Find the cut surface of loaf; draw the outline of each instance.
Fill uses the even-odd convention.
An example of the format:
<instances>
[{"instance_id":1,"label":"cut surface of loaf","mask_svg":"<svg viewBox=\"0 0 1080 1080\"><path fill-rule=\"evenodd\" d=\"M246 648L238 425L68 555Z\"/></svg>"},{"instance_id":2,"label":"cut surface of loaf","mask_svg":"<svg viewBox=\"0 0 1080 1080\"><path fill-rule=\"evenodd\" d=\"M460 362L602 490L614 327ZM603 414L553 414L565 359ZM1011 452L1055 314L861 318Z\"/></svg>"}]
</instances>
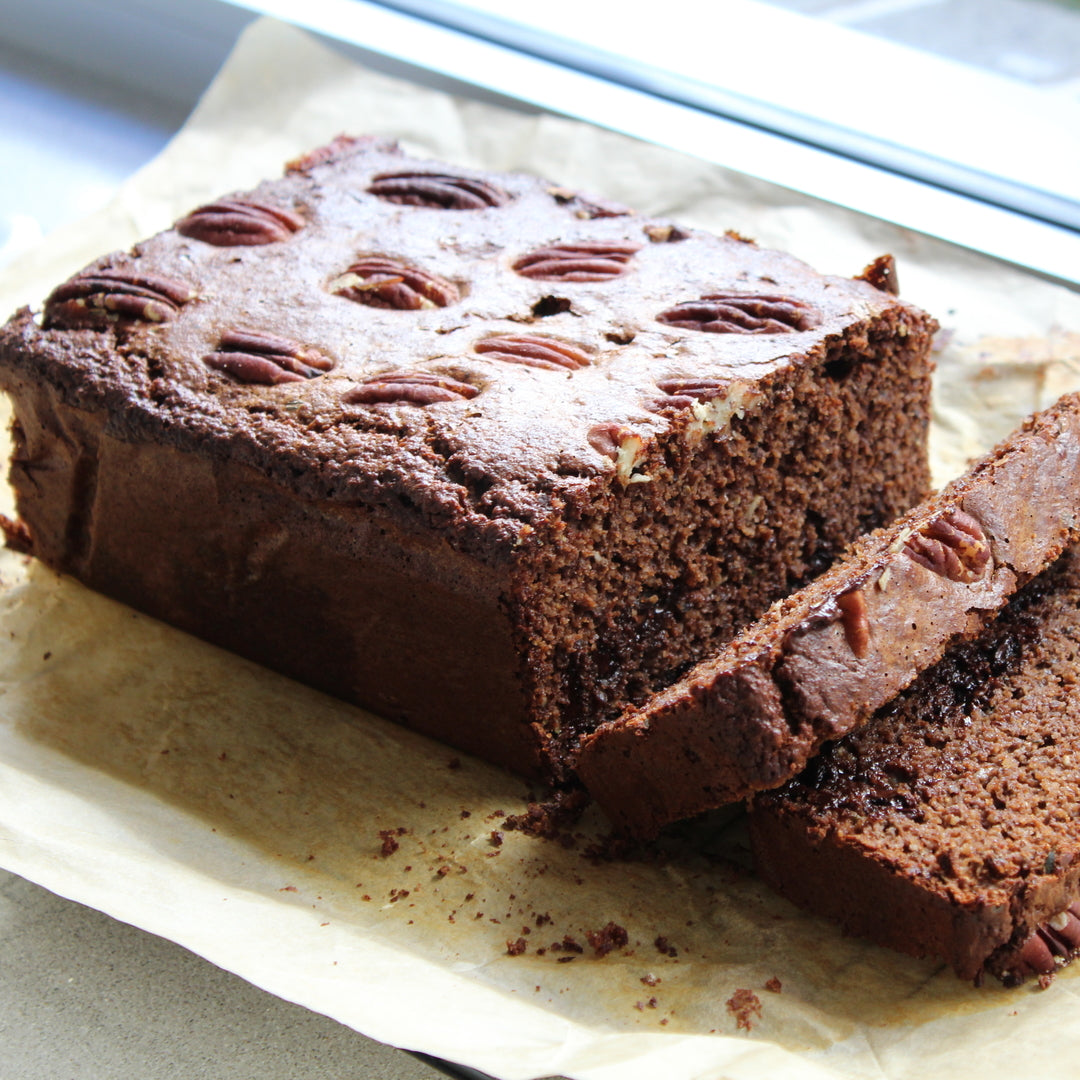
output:
<instances>
[{"instance_id":1,"label":"cut surface of loaf","mask_svg":"<svg viewBox=\"0 0 1080 1080\"><path fill-rule=\"evenodd\" d=\"M13 396L18 535L47 564L177 626L477 754L528 773L558 776L581 735L670 682L772 602L826 567L855 535L891 519L925 493L932 319L887 291L893 280L882 260L857 279L823 277L797 260L732 235L718 237L649 219L530 176L491 173L411 158L379 140L344 138L289 165L283 177L195 209L172 229L94 263L54 290L41 312L19 311L0 334L0 384Z\"/></svg>"},{"instance_id":2,"label":"cut surface of loaf","mask_svg":"<svg viewBox=\"0 0 1080 1080\"><path fill-rule=\"evenodd\" d=\"M1046 978L1080 949L1080 702L1080 548L1070 547L1053 567L1028 584L981 636L958 645L863 728L830 745L794 782L754 799L750 824L757 864L763 878L796 903L840 922L846 931L917 956L933 956L947 961L962 978L980 980L986 972L1013 984L1035 974Z\"/></svg>"},{"instance_id":3,"label":"cut surface of loaf","mask_svg":"<svg viewBox=\"0 0 1080 1080\"><path fill-rule=\"evenodd\" d=\"M584 740L575 763L578 775L617 826L631 835L650 836L667 824L778 786L797 774L824 743L857 727L942 656L952 641L973 635L998 612L1019 586L1047 567L1080 533L1080 396L1070 395L1031 419L968 472L887 528L861 539L841 562L801 591L781 601L722 650L645 703L602 725Z\"/></svg>"}]
</instances>

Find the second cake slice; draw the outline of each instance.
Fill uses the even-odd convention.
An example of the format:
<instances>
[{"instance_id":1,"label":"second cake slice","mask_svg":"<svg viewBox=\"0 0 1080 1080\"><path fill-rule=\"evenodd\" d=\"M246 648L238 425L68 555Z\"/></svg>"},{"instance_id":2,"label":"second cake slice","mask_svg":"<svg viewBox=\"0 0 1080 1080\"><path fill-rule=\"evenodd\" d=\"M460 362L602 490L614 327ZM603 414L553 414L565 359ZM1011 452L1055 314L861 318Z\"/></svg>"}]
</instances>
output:
<instances>
[{"instance_id":1,"label":"second cake slice","mask_svg":"<svg viewBox=\"0 0 1080 1080\"><path fill-rule=\"evenodd\" d=\"M856 728L936 661L954 641L975 636L1019 587L1046 568L1080 532L1080 396L1070 395L1032 419L963 476L886 529L863 538L845 560L808 587L782 601L723 650L643 705L604 725L584 740L575 765L579 776L616 825L631 835L650 836L666 824L779 786L799 772L824 743Z\"/></svg>"}]
</instances>

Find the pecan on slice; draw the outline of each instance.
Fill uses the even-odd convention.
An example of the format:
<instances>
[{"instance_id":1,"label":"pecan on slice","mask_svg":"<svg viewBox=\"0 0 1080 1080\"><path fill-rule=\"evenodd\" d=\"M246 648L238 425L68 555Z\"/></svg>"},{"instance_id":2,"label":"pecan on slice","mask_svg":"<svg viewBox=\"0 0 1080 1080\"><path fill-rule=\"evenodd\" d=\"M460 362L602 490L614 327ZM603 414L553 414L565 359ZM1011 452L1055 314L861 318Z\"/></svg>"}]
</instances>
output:
<instances>
[{"instance_id":1,"label":"pecan on slice","mask_svg":"<svg viewBox=\"0 0 1080 1080\"><path fill-rule=\"evenodd\" d=\"M846 643L856 657L863 660L869 652L870 632L865 594L862 588L855 588L839 596L836 601L841 613L841 621Z\"/></svg>"},{"instance_id":2,"label":"pecan on slice","mask_svg":"<svg viewBox=\"0 0 1080 1080\"><path fill-rule=\"evenodd\" d=\"M53 290L45 302L43 324L46 329L99 329L126 320L162 323L173 319L181 306L195 297L195 291L185 283L158 274L144 273L130 267L115 267L104 269L82 271Z\"/></svg>"},{"instance_id":3,"label":"pecan on slice","mask_svg":"<svg viewBox=\"0 0 1080 1080\"><path fill-rule=\"evenodd\" d=\"M438 403L471 399L480 392L476 387L450 377L430 372L406 371L392 371L373 376L346 393L342 399L345 404L400 404L424 406Z\"/></svg>"},{"instance_id":4,"label":"pecan on slice","mask_svg":"<svg viewBox=\"0 0 1080 1080\"><path fill-rule=\"evenodd\" d=\"M222 334L218 349L203 358L207 366L247 383L267 385L301 381L315 377L332 368L332 362L319 350L276 335L243 329L231 329Z\"/></svg>"},{"instance_id":5,"label":"pecan on slice","mask_svg":"<svg viewBox=\"0 0 1080 1080\"><path fill-rule=\"evenodd\" d=\"M641 248L635 244L595 242L588 243L552 245L536 249L513 262L512 269L523 276L539 280L571 282L593 282L610 280L624 273L631 258Z\"/></svg>"},{"instance_id":6,"label":"pecan on slice","mask_svg":"<svg viewBox=\"0 0 1080 1080\"><path fill-rule=\"evenodd\" d=\"M416 172L377 175L366 191L390 202L405 205L456 210L482 209L504 205L511 199L505 191L484 180L448 174Z\"/></svg>"},{"instance_id":7,"label":"pecan on slice","mask_svg":"<svg viewBox=\"0 0 1080 1080\"><path fill-rule=\"evenodd\" d=\"M373 307L402 310L416 310L446 306L458 300L460 295L456 285L429 272L393 259L374 256L359 260L331 284L330 289L336 295Z\"/></svg>"},{"instance_id":8,"label":"pecan on slice","mask_svg":"<svg viewBox=\"0 0 1080 1080\"><path fill-rule=\"evenodd\" d=\"M772 334L808 330L817 325L820 320L814 308L804 301L795 298L776 295L718 293L704 296L697 300L682 302L656 316L657 321L680 328L711 333Z\"/></svg>"},{"instance_id":9,"label":"pecan on slice","mask_svg":"<svg viewBox=\"0 0 1080 1080\"><path fill-rule=\"evenodd\" d=\"M283 241L303 227L304 220L293 212L248 198L227 198L201 206L176 223L175 228L182 235L219 247L263 245Z\"/></svg>"},{"instance_id":10,"label":"pecan on slice","mask_svg":"<svg viewBox=\"0 0 1080 1080\"><path fill-rule=\"evenodd\" d=\"M977 520L960 509L953 509L933 521L907 540L904 550L912 560L930 570L956 582L971 583L981 579L990 567L991 557L990 545L985 533Z\"/></svg>"},{"instance_id":11,"label":"pecan on slice","mask_svg":"<svg viewBox=\"0 0 1080 1080\"><path fill-rule=\"evenodd\" d=\"M555 339L538 335L496 335L477 342L474 346L474 351L497 360L551 370L572 370L587 366L591 363L589 356L577 347Z\"/></svg>"}]
</instances>

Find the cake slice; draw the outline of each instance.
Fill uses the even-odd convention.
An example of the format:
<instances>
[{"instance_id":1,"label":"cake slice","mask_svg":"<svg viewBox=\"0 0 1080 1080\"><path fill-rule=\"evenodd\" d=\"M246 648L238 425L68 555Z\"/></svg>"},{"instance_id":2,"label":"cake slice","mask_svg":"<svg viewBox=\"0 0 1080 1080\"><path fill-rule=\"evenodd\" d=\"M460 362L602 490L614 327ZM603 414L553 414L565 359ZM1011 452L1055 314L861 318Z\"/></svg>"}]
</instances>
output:
<instances>
[{"instance_id":1,"label":"cake slice","mask_svg":"<svg viewBox=\"0 0 1080 1080\"><path fill-rule=\"evenodd\" d=\"M377 140L343 138L290 164L282 177L208 203L132 250L105 256L54 289L39 312L19 311L0 334L0 383L15 401L13 480L21 521L10 534L50 566L186 630L479 755L527 773L558 777L580 736L665 685L779 598L826 567L855 535L891 519L925 494L932 318L897 297L890 260L879 260L855 280L822 276L791 256L641 216L532 176L498 174L409 157Z\"/></svg>"},{"instance_id":2,"label":"cake slice","mask_svg":"<svg viewBox=\"0 0 1080 1080\"><path fill-rule=\"evenodd\" d=\"M1070 547L1053 567L1028 584L978 638L955 645L942 660L861 729L828 746L794 782L753 800L751 830L757 866L763 878L795 903L840 922L846 931L914 955L942 958L964 979L980 980L986 972L1014 984L1031 975L1048 976L1080 950L1080 702L1080 548Z\"/></svg>"},{"instance_id":3,"label":"cake slice","mask_svg":"<svg viewBox=\"0 0 1080 1080\"><path fill-rule=\"evenodd\" d=\"M823 744L857 727L942 656L953 640L974 636L1002 607L1017 588L1047 567L1080 532L1080 396L1070 395L1032 419L965 474L886 529L861 539L843 561L803 590L782 601L719 652L644 704L603 725L584 739L575 762L578 775L615 824L627 834L651 837L664 825L778 786L799 772Z\"/></svg>"}]
</instances>

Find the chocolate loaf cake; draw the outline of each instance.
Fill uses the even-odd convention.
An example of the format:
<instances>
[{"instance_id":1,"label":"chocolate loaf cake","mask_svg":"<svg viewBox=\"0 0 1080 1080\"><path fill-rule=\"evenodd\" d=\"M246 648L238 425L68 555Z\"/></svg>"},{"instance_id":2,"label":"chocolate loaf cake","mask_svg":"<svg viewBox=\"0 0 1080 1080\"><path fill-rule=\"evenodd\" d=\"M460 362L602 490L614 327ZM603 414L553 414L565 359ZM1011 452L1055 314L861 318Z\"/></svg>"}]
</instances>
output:
<instances>
[{"instance_id":1,"label":"chocolate loaf cake","mask_svg":"<svg viewBox=\"0 0 1080 1080\"><path fill-rule=\"evenodd\" d=\"M940 658L952 641L973 635L998 612L1018 587L1049 565L1080 532L1080 396L1070 395L1032 419L964 475L885 530L861 539L843 561L802 591L782 601L725 648L640 707L601 725L583 740L576 763L579 776L616 825L631 835L653 836L663 825L777 786L798 773L823 743L854 729Z\"/></svg>"},{"instance_id":2,"label":"chocolate loaf cake","mask_svg":"<svg viewBox=\"0 0 1080 1080\"><path fill-rule=\"evenodd\" d=\"M1035 974L1045 977L1080 951L1080 702L1080 549L1072 547L1048 570L1019 592L997 621L975 639L955 645L940 662L861 729L828 746L794 782L754 800L750 825L758 867L764 879L796 903L840 922L846 931L911 954L943 958L964 979L980 980L988 972L1011 984Z\"/></svg>"},{"instance_id":3,"label":"chocolate loaf cake","mask_svg":"<svg viewBox=\"0 0 1080 1080\"><path fill-rule=\"evenodd\" d=\"M825 568L855 535L891 519L925 494L931 318L895 296L887 258L852 280L823 277L790 256L651 219L529 176L492 174L408 158L385 142L344 138L289 165L284 177L198 208L161 235L97 261L54 290L40 314L20 310L0 333L0 382L15 401L13 481L20 519L8 532L50 566L188 631L487 758L529 773L557 776L581 735L670 682L778 598Z\"/></svg>"}]
</instances>

